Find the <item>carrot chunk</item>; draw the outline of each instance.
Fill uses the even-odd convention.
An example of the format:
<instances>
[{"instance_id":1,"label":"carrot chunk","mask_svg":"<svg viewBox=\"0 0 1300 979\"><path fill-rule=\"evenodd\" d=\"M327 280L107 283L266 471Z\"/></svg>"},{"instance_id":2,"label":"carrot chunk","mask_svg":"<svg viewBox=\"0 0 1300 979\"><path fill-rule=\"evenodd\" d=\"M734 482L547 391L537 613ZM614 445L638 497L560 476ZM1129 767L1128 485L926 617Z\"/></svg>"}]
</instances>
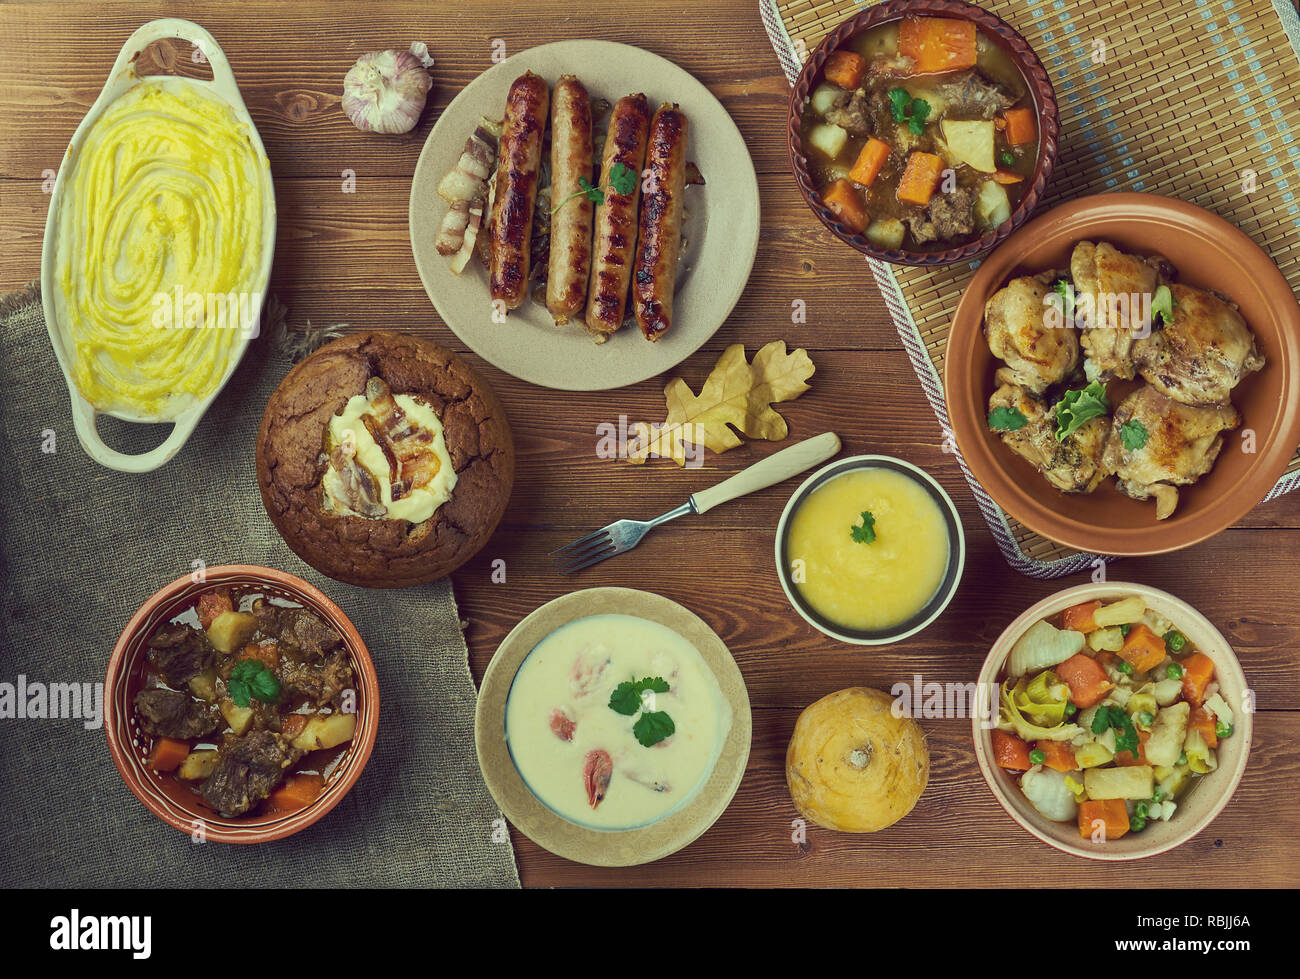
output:
<instances>
[{"instance_id":1,"label":"carrot chunk","mask_svg":"<svg viewBox=\"0 0 1300 979\"><path fill-rule=\"evenodd\" d=\"M206 630L218 616L223 612L233 611L233 603L229 593L222 591L210 591L200 595L196 603L196 611L202 627Z\"/></svg>"},{"instance_id":2,"label":"carrot chunk","mask_svg":"<svg viewBox=\"0 0 1300 979\"><path fill-rule=\"evenodd\" d=\"M1046 757L1043 763L1046 767L1063 772L1070 772L1076 769L1074 748L1067 742L1040 740L1035 743L1035 748L1043 752Z\"/></svg>"},{"instance_id":3,"label":"carrot chunk","mask_svg":"<svg viewBox=\"0 0 1300 979\"><path fill-rule=\"evenodd\" d=\"M1026 742L1006 732L994 729L991 733L994 759L998 767L1015 771L1028 771L1032 766L1029 755L1029 748Z\"/></svg>"},{"instance_id":4,"label":"carrot chunk","mask_svg":"<svg viewBox=\"0 0 1300 979\"><path fill-rule=\"evenodd\" d=\"M860 233L866 228L868 221L868 213L863 199L860 193L848 179L839 178L824 192L823 199L828 208L844 223Z\"/></svg>"},{"instance_id":5,"label":"carrot chunk","mask_svg":"<svg viewBox=\"0 0 1300 979\"><path fill-rule=\"evenodd\" d=\"M867 66L866 60L854 52L837 49L828 56L824 65L823 74L826 80L847 90L855 90L859 85Z\"/></svg>"},{"instance_id":6,"label":"carrot chunk","mask_svg":"<svg viewBox=\"0 0 1300 979\"><path fill-rule=\"evenodd\" d=\"M944 168L942 159L937 155L921 152L913 152L909 158L906 168L898 186L896 194L898 200L923 206L928 204L938 185Z\"/></svg>"},{"instance_id":7,"label":"carrot chunk","mask_svg":"<svg viewBox=\"0 0 1300 979\"><path fill-rule=\"evenodd\" d=\"M1036 139L1037 133L1036 123L1033 110L1026 107L1018 107L1007 110L1004 114L1006 126L1004 131L1008 142L1014 146L1031 143Z\"/></svg>"},{"instance_id":8,"label":"carrot chunk","mask_svg":"<svg viewBox=\"0 0 1300 979\"><path fill-rule=\"evenodd\" d=\"M1211 749L1218 746L1217 718L1200 705L1192 708L1189 718L1189 731L1198 731Z\"/></svg>"},{"instance_id":9,"label":"carrot chunk","mask_svg":"<svg viewBox=\"0 0 1300 979\"><path fill-rule=\"evenodd\" d=\"M977 59L976 27L973 21L951 18L923 17L906 17L900 25L899 53L914 60L918 72L923 73L951 71L975 67Z\"/></svg>"},{"instance_id":10,"label":"carrot chunk","mask_svg":"<svg viewBox=\"0 0 1300 979\"><path fill-rule=\"evenodd\" d=\"M1181 665L1184 671L1182 687L1184 696L1193 706L1200 706L1204 699L1206 689L1213 678L1214 672L1214 662L1206 655L1198 652L1182 660Z\"/></svg>"},{"instance_id":11,"label":"carrot chunk","mask_svg":"<svg viewBox=\"0 0 1300 979\"><path fill-rule=\"evenodd\" d=\"M158 773L174 771L190 753L190 747L187 742L164 737L156 739L151 746L148 762L150 768Z\"/></svg>"},{"instance_id":12,"label":"carrot chunk","mask_svg":"<svg viewBox=\"0 0 1300 979\"><path fill-rule=\"evenodd\" d=\"M268 670L275 671L278 665L278 645L274 642L264 644L247 644L244 649L237 657L237 661L255 659L264 663Z\"/></svg>"},{"instance_id":13,"label":"carrot chunk","mask_svg":"<svg viewBox=\"0 0 1300 979\"><path fill-rule=\"evenodd\" d=\"M879 174L890 154L892 148L886 143L872 136L862 148L853 167L848 174L850 180L862 185L870 185Z\"/></svg>"},{"instance_id":14,"label":"carrot chunk","mask_svg":"<svg viewBox=\"0 0 1300 979\"><path fill-rule=\"evenodd\" d=\"M1124 800L1089 800L1079 804L1078 813L1078 824L1081 836L1086 839L1091 839L1095 829L1104 828L1104 839L1118 839L1129 831L1130 823Z\"/></svg>"},{"instance_id":15,"label":"carrot chunk","mask_svg":"<svg viewBox=\"0 0 1300 979\"><path fill-rule=\"evenodd\" d=\"M303 808L316 800L323 791L324 783L322 776L315 774L299 774L288 777L268 798L268 805L274 810L291 811Z\"/></svg>"},{"instance_id":16,"label":"carrot chunk","mask_svg":"<svg viewBox=\"0 0 1300 979\"><path fill-rule=\"evenodd\" d=\"M1076 631L1086 634L1098 630L1093 618L1094 614L1103 604L1099 601L1092 601L1067 608L1063 614L1063 630Z\"/></svg>"},{"instance_id":17,"label":"carrot chunk","mask_svg":"<svg viewBox=\"0 0 1300 979\"><path fill-rule=\"evenodd\" d=\"M1158 665L1167 655L1165 640L1155 634L1146 624L1135 624L1130 631L1117 655L1134 668L1135 675L1144 673Z\"/></svg>"},{"instance_id":18,"label":"carrot chunk","mask_svg":"<svg viewBox=\"0 0 1300 979\"><path fill-rule=\"evenodd\" d=\"M1070 688L1072 702L1079 708L1091 707L1098 703L1113 687L1101 666L1093 659L1082 653L1078 653L1057 666L1054 671Z\"/></svg>"}]
</instances>

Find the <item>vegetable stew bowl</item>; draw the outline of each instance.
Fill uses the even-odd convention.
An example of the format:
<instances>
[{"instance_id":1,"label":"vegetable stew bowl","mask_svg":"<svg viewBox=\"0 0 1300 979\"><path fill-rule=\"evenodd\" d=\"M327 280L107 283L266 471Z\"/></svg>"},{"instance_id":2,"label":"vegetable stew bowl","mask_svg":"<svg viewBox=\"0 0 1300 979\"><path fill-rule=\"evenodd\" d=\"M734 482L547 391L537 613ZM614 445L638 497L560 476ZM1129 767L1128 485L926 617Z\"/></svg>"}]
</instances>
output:
<instances>
[{"instance_id":1,"label":"vegetable stew bowl","mask_svg":"<svg viewBox=\"0 0 1300 979\"><path fill-rule=\"evenodd\" d=\"M340 802L360 776L370 756L376 737L379 709L378 680L365 643L346 615L320 590L298 577L275 569L248 565L209 567L200 583L185 575L152 595L127 623L109 659L105 688L105 727L111 755L128 788L155 815L174 828L191 835L202 832L206 840L231 843L259 843L288 837L319 820ZM301 810L225 818L204 804L197 794L149 770L145 750L147 736L140 732L132 702L144 683L147 641L157 628L192 604L198 595L220 584L266 589L268 594L301 604L341 633L357 685L357 728L352 742L317 799Z\"/></svg>"},{"instance_id":2,"label":"vegetable stew bowl","mask_svg":"<svg viewBox=\"0 0 1300 979\"><path fill-rule=\"evenodd\" d=\"M972 723L976 757L982 773L999 804L1028 832L1064 853L1091 859L1119 861L1140 859L1171 850L1198 835L1226 807L1246 769L1252 737L1253 717L1248 709L1235 710L1233 735L1218 742L1218 769L1202 777L1179 801L1178 809L1168 821L1153 821L1144 829L1112 841L1095 843L1081 837L1076 823L1047 821L1027 800L1013 776L995 765L990 731L981 717L974 717ZM1206 617L1187 603L1163 591L1136 583L1105 582L1084 584L1060 591L1030 607L1006 628L993 645L978 678L980 685L995 685L1015 643L1034 622L1056 615L1068 607L1095 600L1107 603L1131 596L1142 597L1148 608L1170 619L1195 647L1215 662L1215 676L1225 700L1236 709L1247 696L1248 685L1239 662L1227 640Z\"/></svg>"},{"instance_id":3,"label":"vegetable stew bowl","mask_svg":"<svg viewBox=\"0 0 1300 979\"><path fill-rule=\"evenodd\" d=\"M957 445L972 475L1002 509L1029 529L1053 541L1078 550L1120 556L1163 554L1201 542L1236 522L1266 496L1287 467L1300 440L1300 310L1288 284L1266 253L1247 235L1213 213L1178 199L1128 192L1091 195L1060 205L1031 222L983 261L965 289L953 313L944 362L945 401ZM1220 291L1238 306L1268 363L1262 370L1243 379L1231 396L1242 417L1242 427L1230 434L1212 470L1193 485L1180 487L1178 508L1166 520L1156 521L1154 503L1123 496L1109 479L1091 494L1059 493L1027 462L1012 452L986 422L997 363L983 335L984 306L1012 276L1068 267L1071 252L1079 240L1108 241L1120 250L1142 255L1161 254L1178 269L1178 280L1199 288ZM1243 451L1242 432L1254 431L1254 452Z\"/></svg>"},{"instance_id":4,"label":"vegetable stew bowl","mask_svg":"<svg viewBox=\"0 0 1300 979\"><path fill-rule=\"evenodd\" d=\"M990 251L1024 224L1043 196L1058 154L1059 114L1054 91L1048 73L1027 41L1005 21L977 6L957 0L888 0L866 8L843 22L822 40L804 65L794 85L789 102L787 132L790 163L800 191L806 203L831 232L864 255L895 264L911 266L943 266L968 261ZM872 28L906 17L954 18L974 21L978 30L991 41L1016 65L1033 101L1038 132L1038 154L1028 189L1008 220L977 240L943 250L885 249L871 243L866 236L841 221L823 202L809 169L801 131L803 116L828 56L852 38Z\"/></svg>"}]
</instances>

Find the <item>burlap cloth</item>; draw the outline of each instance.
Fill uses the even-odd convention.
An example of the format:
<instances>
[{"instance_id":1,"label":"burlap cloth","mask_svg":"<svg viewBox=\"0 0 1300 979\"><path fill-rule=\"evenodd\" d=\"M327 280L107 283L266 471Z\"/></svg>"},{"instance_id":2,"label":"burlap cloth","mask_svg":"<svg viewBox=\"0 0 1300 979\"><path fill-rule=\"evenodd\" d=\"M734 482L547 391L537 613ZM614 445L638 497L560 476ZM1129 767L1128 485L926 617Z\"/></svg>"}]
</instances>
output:
<instances>
[{"instance_id":1,"label":"burlap cloth","mask_svg":"<svg viewBox=\"0 0 1300 979\"><path fill-rule=\"evenodd\" d=\"M74 435L68 397L45 330L39 297L30 291L0 301L0 674L0 681L102 683L110 651L127 619L160 586L191 571L191 562L259 564L287 570L320 586L350 617L370 647L381 689L380 733L367 767L347 798L315 825L286 840L255 845L196 844L152 815L126 788L111 760L102 726L87 731L81 719L0 719L0 886L89 886L324 887L355 886L518 887L512 848L478 770L472 730L476 695L450 581L392 592L346 586L321 576L292 554L265 516L256 485L253 447L264 404L291 364L268 331L252 343L243 363L181 453L154 473L133 476L101 468L87 457ZM104 440L124 451L142 451L161 441L167 429L119 426L107 420Z\"/></svg>"}]
</instances>

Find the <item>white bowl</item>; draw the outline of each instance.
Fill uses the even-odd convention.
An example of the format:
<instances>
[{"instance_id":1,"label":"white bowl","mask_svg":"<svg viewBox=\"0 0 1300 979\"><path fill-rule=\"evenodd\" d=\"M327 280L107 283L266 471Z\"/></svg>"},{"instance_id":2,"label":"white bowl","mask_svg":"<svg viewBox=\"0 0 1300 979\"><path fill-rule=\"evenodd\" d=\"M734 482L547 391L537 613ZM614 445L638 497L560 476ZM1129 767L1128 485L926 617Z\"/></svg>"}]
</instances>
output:
<instances>
[{"instance_id":1,"label":"white bowl","mask_svg":"<svg viewBox=\"0 0 1300 979\"><path fill-rule=\"evenodd\" d=\"M1226 639L1203 614L1171 594L1145 585L1123 582L1081 584L1057 593L1033 605L1008 626L994 644L978 677L980 685L994 683L1016 642L1030 625L1072 606L1094 600L1112 601L1132 595L1140 596L1152 610L1170 619L1192 644L1215 663L1216 678L1225 699L1235 710L1232 736L1219 741L1217 770L1201 777L1169 820L1152 822L1142 832L1127 834L1116 840L1094 843L1081 837L1076 824L1048 821L1029 803L1013 777L993 763L991 733L980 716L972 719L976 755L981 771L1001 806L1028 832L1063 852L1092 859L1117 861L1138 859L1170 850L1202 832L1227 804L1246 769L1254 722L1249 709L1239 709L1248 688L1242 668Z\"/></svg>"},{"instance_id":2,"label":"white bowl","mask_svg":"<svg viewBox=\"0 0 1300 979\"><path fill-rule=\"evenodd\" d=\"M831 462L804 481L787 502L778 524L775 539L776 566L783 590L794 609L812 626L827 635L844 642L859 645L882 645L902 640L924 629L946 609L957 591L964 567L965 551L964 531L954 503L937 481L922 469L904 460L884 455L860 455ZM794 512L812 491L834 478L851 471L878 468L891 469L910 477L926 489L939 505L947 523L950 545L949 565L944 578L935 594L921 611L895 628L870 632L848 629L831 621L811 608L791 580L787 551L789 523Z\"/></svg>"},{"instance_id":3,"label":"white bowl","mask_svg":"<svg viewBox=\"0 0 1300 979\"><path fill-rule=\"evenodd\" d=\"M92 126L116 99L142 80L133 67L136 59L148 46L160 40L177 38L190 42L203 54L212 70L213 80L187 79L188 83L227 103L248 130L250 142L265 168L265 193L262 200L263 224L262 258L257 277L258 294L264 298L269 280L276 234L276 205L269 165L260 136L246 108L227 59L218 43L203 27L183 19L167 18L146 22L127 39L110 72L104 88L75 131L65 155L52 191L42 251L41 287L44 316L51 342L71 398L74 426L80 443L93 460L109 468L127 472L147 472L159 468L179 451L237 367L255 333L243 331L220 383L208 396L173 414L145 416L117 410L103 413L131 423L173 423L173 429L162 443L146 453L131 455L111 449L101 439L96 428L97 409L82 396L69 369L75 356L56 311L56 238L69 161L80 148Z\"/></svg>"}]
</instances>

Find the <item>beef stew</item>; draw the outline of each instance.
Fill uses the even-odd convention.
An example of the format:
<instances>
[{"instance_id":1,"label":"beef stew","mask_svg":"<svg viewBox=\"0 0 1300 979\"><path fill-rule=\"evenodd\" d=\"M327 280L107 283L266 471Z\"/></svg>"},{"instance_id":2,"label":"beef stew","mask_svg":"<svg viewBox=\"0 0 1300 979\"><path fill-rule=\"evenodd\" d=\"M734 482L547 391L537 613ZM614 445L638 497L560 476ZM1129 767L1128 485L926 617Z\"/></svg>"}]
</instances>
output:
<instances>
[{"instance_id":1,"label":"beef stew","mask_svg":"<svg viewBox=\"0 0 1300 979\"><path fill-rule=\"evenodd\" d=\"M204 592L169 621L159 626L147 642L144 683L133 699L135 719L145 743L149 768L224 818L296 810L315 802L345 755L357 728L357 692L343 635L314 612L263 588L218 586Z\"/></svg>"},{"instance_id":2,"label":"beef stew","mask_svg":"<svg viewBox=\"0 0 1300 979\"><path fill-rule=\"evenodd\" d=\"M910 17L866 30L828 56L802 118L801 133L809 174L824 203L842 222L881 249L940 252L979 239L1010 219L1032 184L1039 150L1036 110L1029 89L1012 59L970 20L934 17Z\"/></svg>"}]
</instances>

